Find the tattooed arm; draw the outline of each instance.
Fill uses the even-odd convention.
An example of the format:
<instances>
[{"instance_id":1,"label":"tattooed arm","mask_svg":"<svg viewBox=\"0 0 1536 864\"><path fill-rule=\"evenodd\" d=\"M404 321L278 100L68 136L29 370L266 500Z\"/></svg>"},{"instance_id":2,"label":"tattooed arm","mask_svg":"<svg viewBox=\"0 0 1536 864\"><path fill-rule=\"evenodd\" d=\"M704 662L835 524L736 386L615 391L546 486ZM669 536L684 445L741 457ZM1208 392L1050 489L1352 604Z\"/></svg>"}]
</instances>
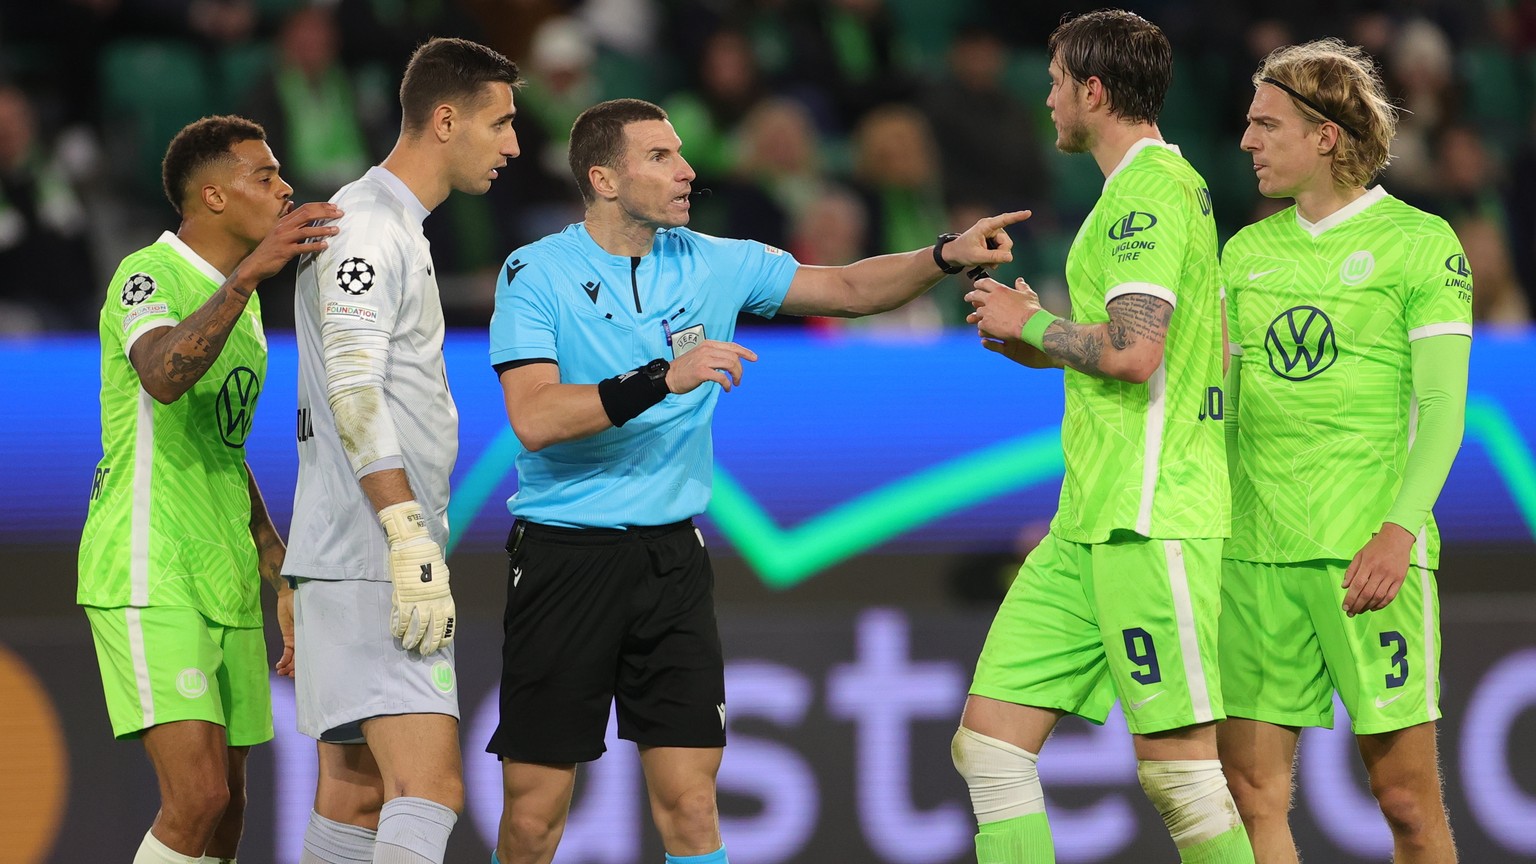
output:
<instances>
[{"instance_id":1,"label":"tattooed arm","mask_svg":"<svg viewBox=\"0 0 1536 864\"><path fill-rule=\"evenodd\" d=\"M258 566L261 577L279 593L289 588L288 584L282 577L281 570L285 556L286 548L271 519L253 472L246 464L251 506L250 531L258 552Z\"/></svg>"},{"instance_id":2,"label":"tattooed arm","mask_svg":"<svg viewBox=\"0 0 1536 864\"><path fill-rule=\"evenodd\" d=\"M241 285L245 280L237 269L236 273L193 313L172 327L161 327L147 332L133 344L129 357L145 391L161 403L170 404L194 386L217 359L248 301L256 283Z\"/></svg>"},{"instance_id":3,"label":"tattooed arm","mask_svg":"<svg viewBox=\"0 0 1536 864\"><path fill-rule=\"evenodd\" d=\"M1108 303L1109 322L1094 324L1077 324L1067 319L1057 319L1047 328L1042 340L1042 350L1049 356L1081 372L1098 377L1141 383L1147 381L1162 363L1164 345L1173 307L1160 298L1145 294L1125 294Z\"/></svg>"},{"instance_id":4,"label":"tattooed arm","mask_svg":"<svg viewBox=\"0 0 1536 864\"><path fill-rule=\"evenodd\" d=\"M253 473L247 463L247 470L251 508L250 530L258 553L258 570L260 575L277 593L277 617L284 650L275 668L280 675L292 677L294 669L293 660L294 648L293 589L281 575L286 548L271 519Z\"/></svg>"},{"instance_id":5,"label":"tattooed arm","mask_svg":"<svg viewBox=\"0 0 1536 864\"><path fill-rule=\"evenodd\" d=\"M1173 310L1172 305L1153 295L1133 293L1119 296L1107 305L1110 321L1092 324L1078 324L1066 319L1053 320L1042 334L1039 352L1056 363L1096 377L1144 384L1162 363L1164 342ZM1024 326L1034 315L1043 313L1037 296L1021 278L1012 289L989 279L978 280L966 298L976 308L968 318L984 338L1018 343Z\"/></svg>"},{"instance_id":6,"label":"tattooed arm","mask_svg":"<svg viewBox=\"0 0 1536 864\"><path fill-rule=\"evenodd\" d=\"M338 227L315 223L339 218L343 212L331 203L311 202L287 211L211 297L178 324L145 332L133 345L129 357L145 391L162 404L170 404L194 386L218 358L230 334L259 283L277 273L291 259L301 253L317 253L328 247L325 238L337 233Z\"/></svg>"}]
</instances>

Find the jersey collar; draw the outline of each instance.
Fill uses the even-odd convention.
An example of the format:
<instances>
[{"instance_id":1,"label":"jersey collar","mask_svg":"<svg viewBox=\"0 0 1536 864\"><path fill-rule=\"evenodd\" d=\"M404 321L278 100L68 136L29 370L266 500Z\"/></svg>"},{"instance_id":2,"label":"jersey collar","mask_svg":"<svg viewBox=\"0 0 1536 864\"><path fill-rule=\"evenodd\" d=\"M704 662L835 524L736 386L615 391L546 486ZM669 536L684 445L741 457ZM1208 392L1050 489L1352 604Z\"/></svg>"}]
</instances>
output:
<instances>
[{"instance_id":1,"label":"jersey collar","mask_svg":"<svg viewBox=\"0 0 1536 864\"><path fill-rule=\"evenodd\" d=\"M197 270L209 279L216 285L221 285L229 278L217 269L203 258L175 234L169 231L164 231L157 242L167 244Z\"/></svg>"},{"instance_id":2,"label":"jersey collar","mask_svg":"<svg viewBox=\"0 0 1536 864\"><path fill-rule=\"evenodd\" d=\"M589 256L618 265L630 266L633 256L617 255L606 250L591 235L584 222L573 223L570 227L579 238L579 242L587 249ZM660 237L663 231L671 229L661 229L653 240L652 251L657 250L656 239ZM650 257L648 253L641 258Z\"/></svg>"},{"instance_id":3,"label":"jersey collar","mask_svg":"<svg viewBox=\"0 0 1536 864\"><path fill-rule=\"evenodd\" d=\"M1103 189L1107 191L1109 185L1116 176L1132 162L1141 151L1149 147L1162 147L1170 150L1177 154L1181 153L1178 146L1170 144L1162 140L1149 137L1145 137L1140 139L1132 145L1117 165L1106 178Z\"/></svg>"},{"instance_id":4,"label":"jersey collar","mask_svg":"<svg viewBox=\"0 0 1536 864\"><path fill-rule=\"evenodd\" d=\"M1379 185L1368 190L1360 197L1315 223L1310 222L1303 217L1297 209L1296 218L1298 226L1315 238L1363 211L1372 205L1388 197L1384 187Z\"/></svg>"},{"instance_id":5,"label":"jersey collar","mask_svg":"<svg viewBox=\"0 0 1536 864\"><path fill-rule=\"evenodd\" d=\"M374 166L369 168L365 175L384 185L394 196L403 203L418 225L424 222L425 218L430 214L430 210L423 205L418 198L403 181L387 169L381 166Z\"/></svg>"}]
</instances>

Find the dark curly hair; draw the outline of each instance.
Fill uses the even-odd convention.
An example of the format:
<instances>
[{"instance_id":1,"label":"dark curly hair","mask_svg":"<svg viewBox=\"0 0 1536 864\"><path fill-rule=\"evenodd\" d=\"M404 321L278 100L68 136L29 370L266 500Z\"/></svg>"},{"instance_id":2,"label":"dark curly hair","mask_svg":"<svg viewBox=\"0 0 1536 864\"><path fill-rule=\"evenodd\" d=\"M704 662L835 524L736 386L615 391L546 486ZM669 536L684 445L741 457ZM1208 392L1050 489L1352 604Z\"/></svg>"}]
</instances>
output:
<instances>
[{"instance_id":1,"label":"dark curly hair","mask_svg":"<svg viewBox=\"0 0 1536 864\"><path fill-rule=\"evenodd\" d=\"M190 181L194 174L206 165L217 162L234 160L232 149L234 145L247 140L266 141L266 132L262 126L248 119L232 115L207 116L190 124L179 131L169 144L162 163L162 179L165 195L178 215L183 215L183 205Z\"/></svg>"}]
</instances>

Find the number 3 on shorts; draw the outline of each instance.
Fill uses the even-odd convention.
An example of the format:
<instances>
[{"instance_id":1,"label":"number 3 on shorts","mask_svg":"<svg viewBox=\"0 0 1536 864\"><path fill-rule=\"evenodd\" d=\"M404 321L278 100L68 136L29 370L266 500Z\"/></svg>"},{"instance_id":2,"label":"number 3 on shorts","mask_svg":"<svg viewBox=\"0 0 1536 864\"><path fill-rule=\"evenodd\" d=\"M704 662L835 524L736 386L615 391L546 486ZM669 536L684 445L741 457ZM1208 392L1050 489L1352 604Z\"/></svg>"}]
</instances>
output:
<instances>
[{"instance_id":1,"label":"number 3 on shorts","mask_svg":"<svg viewBox=\"0 0 1536 864\"><path fill-rule=\"evenodd\" d=\"M1128 659L1142 668L1131 673L1132 679L1141 684L1148 685L1160 682L1162 678L1155 648L1151 635L1142 628L1130 628L1123 631L1124 642Z\"/></svg>"},{"instance_id":2,"label":"number 3 on shorts","mask_svg":"<svg viewBox=\"0 0 1536 864\"><path fill-rule=\"evenodd\" d=\"M1407 680L1409 672L1409 666L1407 658L1407 646L1405 637L1398 631L1384 631L1379 634L1380 646L1384 648L1394 647L1396 651L1391 655L1390 662L1394 668L1394 672L1389 672L1385 677L1385 684L1387 688L1394 688L1403 686Z\"/></svg>"}]
</instances>

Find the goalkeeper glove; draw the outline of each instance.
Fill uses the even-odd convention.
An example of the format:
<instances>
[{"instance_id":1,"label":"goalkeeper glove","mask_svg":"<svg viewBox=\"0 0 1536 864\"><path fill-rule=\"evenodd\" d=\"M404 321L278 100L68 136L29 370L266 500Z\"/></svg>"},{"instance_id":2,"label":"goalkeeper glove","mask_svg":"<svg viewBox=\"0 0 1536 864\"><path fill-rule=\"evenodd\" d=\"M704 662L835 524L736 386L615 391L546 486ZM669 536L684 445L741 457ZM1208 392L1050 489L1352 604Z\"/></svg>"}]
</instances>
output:
<instances>
[{"instance_id":1,"label":"goalkeeper glove","mask_svg":"<svg viewBox=\"0 0 1536 864\"><path fill-rule=\"evenodd\" d=\"M388 565L394 588L392 595L391 632L402 639L402 647L408 650L416 647L424 656L452 643L456 611L449 584L449 573L441 548L429 535L421 505L412 500L383 508L378 515L388 537Z\"/></svg>"}]
</instances>

